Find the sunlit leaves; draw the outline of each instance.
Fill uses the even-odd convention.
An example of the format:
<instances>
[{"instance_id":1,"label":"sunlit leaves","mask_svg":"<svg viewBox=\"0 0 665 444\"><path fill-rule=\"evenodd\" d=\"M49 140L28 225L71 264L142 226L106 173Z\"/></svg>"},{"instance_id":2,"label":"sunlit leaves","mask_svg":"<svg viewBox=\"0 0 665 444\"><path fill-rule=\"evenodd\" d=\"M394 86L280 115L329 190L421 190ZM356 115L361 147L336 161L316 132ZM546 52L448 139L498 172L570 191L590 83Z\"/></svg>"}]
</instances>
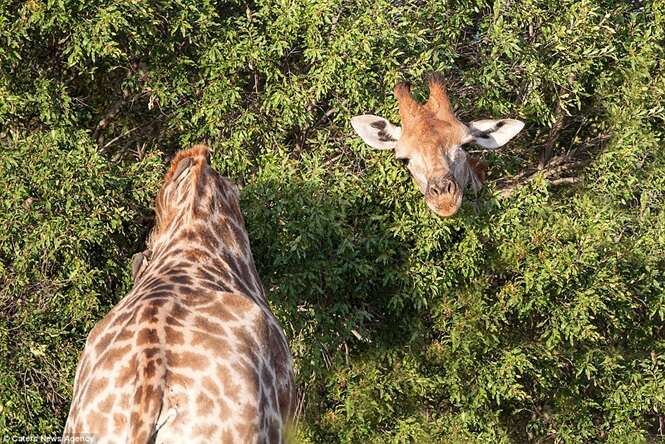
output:
<instances>
[{"instance_id":1,"label":"sunlit leaves","mask_svg":"<svg viewBox=\"0 0 665 444\"><path fill-rule=\"evenodd\" d=\"M64 420L77 354L90 328L129 287L128 257L142 249L165 160L177 149L202 141L212 146L212 166L242 185L242 205L255 257L271 305L289 336L304 397L299 437L304 442L642 442L656 435L664 406L665 231L663 2L505 1L262 0L254 2L161 1L59 2L24 1L0 8L0 175L3 179L0 219L0 433L58 434ZM524 134L495 153L481 155L490 165L488 186L476 196L469 192L457 217L445 220L432 215L405 169L387 152L368 150L349 128L350 116L370 112L399 121L392 88L400 80L412 81L416 97L425 99L424 75L442 71L460 120L512 116L526 121ZM495 193L501 178L536 169L539 153L552 133L554 153L581 159L575 187L558 186L539 175L504 200Z\"/></svg>"}]
</instances>

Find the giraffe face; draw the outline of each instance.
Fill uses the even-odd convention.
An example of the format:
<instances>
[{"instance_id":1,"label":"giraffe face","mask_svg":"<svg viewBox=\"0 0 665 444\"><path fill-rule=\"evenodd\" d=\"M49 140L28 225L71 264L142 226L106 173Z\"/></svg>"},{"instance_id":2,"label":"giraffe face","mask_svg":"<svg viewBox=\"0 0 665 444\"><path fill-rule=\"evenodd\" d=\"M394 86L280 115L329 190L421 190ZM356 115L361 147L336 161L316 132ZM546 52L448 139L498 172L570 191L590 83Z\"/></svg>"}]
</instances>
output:
<instances>
[{"instance_id":1,"label":"giraffe face","mask_svg":"<svg viewBox=\"0 0 665 444\"><path fill-rule=\"evenodd\" d=\"M452 111L444 84L438 75L433 75L429 82L430 97L424 105L414 101L407 84L396 85L394 92L398 101L402 127L395 126L384 118L372 115L355 116L351 121L353 128L367 144L376 149L393 149L396 158L404 162L430 209L440 216L446 217L454 215L461 205L465 187L469 184L476 192L481 188L484 177L484 168L478 160L467 155L462 146L469 143L475 143L485 148L494 149L504 144L520 132L525 124L513 119L474 121L467 125L459 121Z\"/></svg>"}]
</instances>

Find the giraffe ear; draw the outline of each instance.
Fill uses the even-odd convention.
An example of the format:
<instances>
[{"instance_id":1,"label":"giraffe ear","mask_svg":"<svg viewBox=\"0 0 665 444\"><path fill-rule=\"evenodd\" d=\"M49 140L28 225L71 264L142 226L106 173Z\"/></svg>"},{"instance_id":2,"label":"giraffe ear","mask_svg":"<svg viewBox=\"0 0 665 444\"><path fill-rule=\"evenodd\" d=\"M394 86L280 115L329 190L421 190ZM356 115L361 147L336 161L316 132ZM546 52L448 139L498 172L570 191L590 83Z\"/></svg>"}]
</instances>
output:
<instances>
[{"instance_id":1,"label":"giraffe ear","mask_svg":"<svg viewBox=\"0 0 665 444\"><path fill-rule=\"evenodd\" d=\"M481 188L486 179L487 165L478 158L472 156L468 156L467 160L470 174L470 185L473 190L476 194Z\"/></svg>"},{"instance_id":2,"label":"giraffe ear","mask_svg":"<svg viewBox=\"0 0 665 444\"><path fill-rule=\"evenodd\" d=\"M142 253L137 253L133 255L132 260L132 279L135 281L140 271L143 266L143 263L145 259Z\"/></svg>"},{"instance_id":3,"label":"giraffe ear","mask_svg":"<svg viewBox=\"0 0 665 444\"><path fill-rule=\"evenodd\" d=\"M134 254L132 258L132 278L135 282L140 275L146 265L147 265L152 252L150 250L146 250L139 253Z\"/></svg>"},{"instance_id":4,"label":"giraffe ear","mask_svg":"<svg viewBox=\"0 0 665 444\"><path fill-rule=\"evenodd\" d=\"M355 131L361 138L366 143L372 148L384 150L390 149L394 149L401 135L401 127L392 124L384 118L373 115L362 115L351 118L351 124Z\"/></svg>"},{"instance_id":5,"label":"giraffe ear","mask_svg":"<svg viewBox=\"0 0 665 444\"><path fill-rule=\"evenodd\" d=\"M502 146L514 137L523 129L524 125L522 121L511 119L502 119L500 120L480 120L471 122L468 126L469 134L463 143L475 143L487 149L495 149Z\"/></svg>"},{"instance_id":6,"label":"giraffe ear","mask_svg":"<svg viewBox=\"0 0 665 444\"><path fill-rule=\"evenodd\" d=\"M482 187L485 180L487 167L479 158L469 155L460 147L458 147L448 155L450 161L451 169L457 183L464 189L469 185L474 192L478 192Z\"/></svg>"}]
</instances>

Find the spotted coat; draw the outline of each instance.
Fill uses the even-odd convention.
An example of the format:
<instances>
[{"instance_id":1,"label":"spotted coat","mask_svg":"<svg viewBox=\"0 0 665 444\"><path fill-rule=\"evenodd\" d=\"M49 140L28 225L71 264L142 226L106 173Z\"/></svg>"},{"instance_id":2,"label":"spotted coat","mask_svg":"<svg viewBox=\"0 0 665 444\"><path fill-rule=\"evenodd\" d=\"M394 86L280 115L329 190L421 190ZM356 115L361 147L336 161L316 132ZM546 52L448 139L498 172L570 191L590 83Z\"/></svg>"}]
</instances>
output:
<instances>
[{"instance_id":1,"label":"spotted coat","mask_svg":"<svg viewBox=\"0 0 665 444\"><path fill-rule=\"evenodd\" d=\"M208 148L200 145L176 154L156 200L156 224L148 241L148 248L134 264L135 286L90 333L77 368L73 398L64 433L65 437L90 436L100 443L281 443L293 413L294 391L292 357L284 332L270 310L252 256L235 186L210 167Z\"/></svg>"}]
</instances>

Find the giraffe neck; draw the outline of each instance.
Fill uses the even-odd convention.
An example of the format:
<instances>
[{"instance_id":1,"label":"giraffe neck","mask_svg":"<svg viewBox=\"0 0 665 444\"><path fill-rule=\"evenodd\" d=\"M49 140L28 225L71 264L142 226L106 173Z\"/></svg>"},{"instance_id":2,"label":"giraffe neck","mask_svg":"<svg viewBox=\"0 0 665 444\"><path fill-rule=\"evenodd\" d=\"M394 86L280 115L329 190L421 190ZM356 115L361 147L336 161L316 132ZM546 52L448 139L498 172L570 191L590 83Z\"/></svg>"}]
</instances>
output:
<instances>
[{"instance_id":1,"label":"giraffe neck","mask_svg":"<svg viewBox=\"0 0 665 444\"><path fill-rule=\"evenodd\" d=\"M148 265L137 285L141 283L145 278L168 275L171 279L184 286L190 285L194 282L208 290L219 291L240 291L265 306L265 295L257 273L246 235L236 236L243 233L234 221L225 223L211 224L198 223L189 225L180 225L176 224L155 242L152 248L152 254Z\"/></svg>"},{"instance_id":2,"label":"giraffe neck","mask_svg":"<svg viewBox=\"0 0 665 444\"><path fill-rule=\"evenodd\" d=\"M183 284L182 288L195 282L209 290L242 292L265 307L265 295L256 270L238 201L238 195L233 185L212 170L203 156L194 151L190 156L174 160L173 166L157 198L156 207L157 224L147 243L151 253L149 262L136 285L150 278L156 279L160 276L167 276L177 284Z\"/></svg>"}]
</instances>

